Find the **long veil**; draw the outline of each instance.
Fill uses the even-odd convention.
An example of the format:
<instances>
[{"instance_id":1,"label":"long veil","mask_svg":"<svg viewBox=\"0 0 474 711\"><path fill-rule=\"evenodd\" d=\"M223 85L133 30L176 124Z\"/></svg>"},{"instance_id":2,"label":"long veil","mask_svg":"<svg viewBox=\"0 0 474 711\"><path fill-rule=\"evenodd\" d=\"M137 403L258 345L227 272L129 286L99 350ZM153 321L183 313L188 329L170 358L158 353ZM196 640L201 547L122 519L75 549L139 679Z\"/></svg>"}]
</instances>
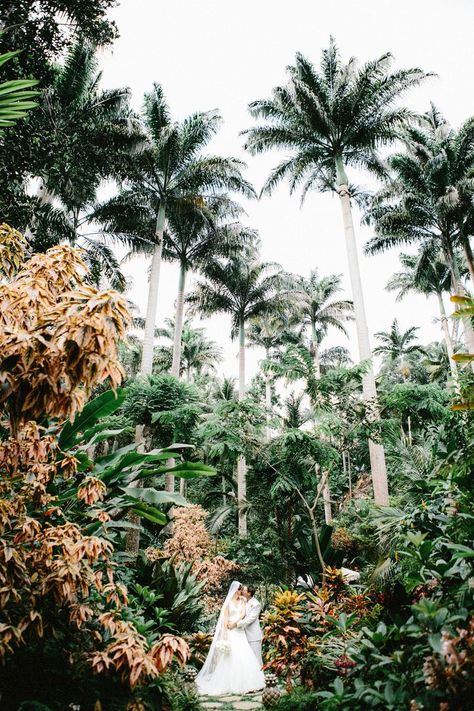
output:
<instances>
[{"instance_id":1,"label":"long veil","mask_svg":"<svg viewBox=\"0 0 474 711\"><path fill-rule=\"evenodd\" d=\"M237 581L233 581L230 586L228 593L222 607L218 618L214 635L209 651L204 664L197 676L196 681L202 681L213 673L217 663L218 657L217 643L224 638L227 631L224 626L224 618L227 607L235 594L242 585Z\"/></svg>"}]
</instances>

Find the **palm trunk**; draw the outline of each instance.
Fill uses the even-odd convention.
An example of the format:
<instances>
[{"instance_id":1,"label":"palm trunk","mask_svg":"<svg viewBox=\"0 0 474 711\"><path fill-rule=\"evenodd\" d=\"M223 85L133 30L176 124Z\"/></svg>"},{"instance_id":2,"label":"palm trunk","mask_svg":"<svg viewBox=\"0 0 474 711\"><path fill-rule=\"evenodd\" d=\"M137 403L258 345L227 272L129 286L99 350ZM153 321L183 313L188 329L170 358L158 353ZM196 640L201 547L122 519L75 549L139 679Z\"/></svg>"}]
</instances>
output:
<instances>
[{"instance_id":1,"label":"palm trunk","mask_svg":"<svg viewBox=\"0 0 474 711\"><path fill-rule=\"evenodd\" d=\"M323 494L324 510L325 518L325 522L328 526L332 524L332 515L330 494L329 481L329 473L324 471L323 475L325 477L322 494Z\"/></svg>"},{"instance_id":2,"label":"palm trunk","mask_svg":"<svg viewBox=\"0 0 474 711\"><path fill-rule=\"evenodd\" d=\"M174 377L179 378L180 372L181 353L184 307L185 284L186 274L186 268L182 263L180 267L178 291L176 306L175 323L173 350L171 373Z\"/></svg>"},{"instance_id":3,"label":"palm trunk","mask_svg":"<svg viewBox=\"0 0 474 711\"><path fill-rule=\"evenodd\" d=\"M457 382L458 376L457 366L455 361L451 358L454 354L454 349L444 304L442 294L438 292L437 295L439 307L441 324L448 355L451 373L454 381Z\"/></svg>"},{"instance_id":4,"label":"palm trunk","mask_svg":"<svg viewBox=\"0 0 474 711\"><path fill-rule=\"evenodd\" d=\"M125 550L134 560L137 556L139 551L140 535L140 517L136 513L129 511L127 518L128 522L132 524L134 528L129 529L126 534L125 541ZM144 451L144 425L138 425L135 430L135 441L137 445L137 451L140 452ZM140 480L138 483L138 487L142 486Z\"/></svg>"},{"instance_id":5,"label":"palm trunk","mask_svg":"<svg viewBox=\"0 0 474 711\"><path fill-rule=\"evenodd\" d=\"M156 241L152 260L145 324L145 329L140 373L143 375L149 375L152 373L154 345L154 336L156 324L160 270L162 258L163 238L165 219L165 207L161 204L158 214L156 223L155 236Z\"/></svg>"},{"instance_id":6,"label":"palm trunk","mask_svg":"<svg viewBox=\"0 0 474 711\"><path fill-rule=\"evenodd\" d=\"M471 282L474 288L474 255L470 243L468 236L463 242L463 248L465 259L470 275Z\"/></svg>"},{"instance_id":7,"label":"palm trunk","mask_svg":"<svg viewBox=\"0 0 474 711\"><path fill-rule=\"evenodd\" d=\"M311 326L312 332L312 344L314 363L316 378L319 379L321 378L320 357L319 344L315 325L314 322Z\"/></svg>"},{"instance_id":8,"label":"palm trunk","mask_svg":"<svg viewBox=\"0 0 474 711\"><path fill-rule=\"evenodd\" d=\"M268 443L271 439L271 426L270 424L271 420L272 398L271 377L268 371L265 374L265 398L266 420L266 439ZM269 351L267 347L266 352L266 360L269 361Z\"/></svg>"},{"instance_id":9,"label":"palm trunk","mask_svg":"<svg viewBox=\"0 0 474 711\"><path fill-rule=\"evenodd\" d=\"M237 463L237 493L238 515L238 529L239 537L244 538L247 536L247 516L243 509L246 499L246 476L247 470L245 456L240 456ZM242 402L245 398L245 326L242 320L239 327L239 402Z\"/></svg>"},{"instance_id":10,"label":"palm trunk","mask_svg":"<svg viewBox=\"0 0 474 711\"><path fill-rule=\"evenodd\" d=\"M155 231L156 242L153 255L151 269L145 325L145 330L141 362L140 375L151 375L153 363L154 335L156 320L159 280L161 261L165 214L165 206L161 205L158 212ZM126 537L126 551L135 558L139 553L140 533L138 527L139 517L131 511L126 518L138 528L128 531ZM138 452L144 448L143 426L137 425L135 432L135 439ZM140 481L137 486L142 486Z\"/></svg>"},{"instance_id":11,"label":"palm trunk","mask_svg":"<svg viewBox=\"0 0 474 711\"><path fill-rule=\"evenodd\" d=\"M360 359L371 361L372 357L370 345L359 265L347 178L341 160L337 164L338 184L349 265ZM371 466L371 472L375 503L381 505L388 505L389 501L388 486L384 449L382 445L369 440L369 450ZM371 403L374 418L378 416L376 383L372 364L362 380L364 401Z\"/></svg>"}]
</instances>

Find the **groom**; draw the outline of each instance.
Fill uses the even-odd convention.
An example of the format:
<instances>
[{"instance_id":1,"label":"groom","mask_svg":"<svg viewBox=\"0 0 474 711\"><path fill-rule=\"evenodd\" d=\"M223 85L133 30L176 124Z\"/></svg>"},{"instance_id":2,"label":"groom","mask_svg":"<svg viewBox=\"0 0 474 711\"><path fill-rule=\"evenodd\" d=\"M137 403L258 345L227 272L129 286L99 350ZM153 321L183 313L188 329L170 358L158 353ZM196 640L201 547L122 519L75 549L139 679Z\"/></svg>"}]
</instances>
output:
<instances>
[{"instance_id":1,"label":"groom","mask_svg":"<svg viewBox=\"0 0 474 711\"><path fill-rule=\"evenodd\" d=\"M261 611L261 607L260 603L255 596L256 589L252 586L244 586L241 593L246 600L246 610L245 617L237 623L237 628L244 628L248 641L261 667L263 666L262 651L262 643L263 635L259 620L259 616Z\"/></svg>"}]
</instances>

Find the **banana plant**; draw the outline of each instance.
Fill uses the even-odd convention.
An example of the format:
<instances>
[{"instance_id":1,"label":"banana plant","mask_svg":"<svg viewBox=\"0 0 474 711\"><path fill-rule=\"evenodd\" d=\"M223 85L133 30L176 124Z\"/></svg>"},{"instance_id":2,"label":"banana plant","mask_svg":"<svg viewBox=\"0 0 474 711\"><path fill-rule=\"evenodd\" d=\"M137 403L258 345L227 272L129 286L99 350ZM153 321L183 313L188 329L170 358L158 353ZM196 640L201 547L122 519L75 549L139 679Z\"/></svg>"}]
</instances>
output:
<instances>
[{"instance_id":1,"label":"banana plant","mask_svg":"<svg viewBox=\"0 0 474 711\"><path fill-rule=\"evenodd\" d=\"M464 378L465 382L461 382L461 394L460 401L455 403L452 408L455 411L470 411L474 410L474 385L472 379L472 371ZM457 310L451 315L455 318L466 318L472 320L474 317L474 298L463 296L451 296L450 300L458 306ZM453 360L459 363L470 363L473 371L474 369L474 353L458 353L452 356Z\"/></svg>"},{"instance_id":2,"label":"banana plant","mask_svg":"<svg viewBox=\"0 0 474 711\"><path fill-rule=\"evenodd\" d=\"M38 81L33 79L16 79L0 83L0 136L4 129L15 125L18 120L25 117L29 110L37 106L37 103L33 99L40 93L32 88L38 84ZM0 55L0 68L19 54L22 50L15 50Z\"/></svg>"},{"instance_id":3,"label":"banana plant","mask_svg":"<svg viewBox=\"0 0 474 711\"><path fill-rule=\"evenodd\" d=\"M184 444L175 444L170 447L143 452L138 451L136 443L132 443L105 454L91 458L89 454L92 448L100 442L121 435L127 428L109 430L104 420L120 408L125 398L125 389L118 389L115 393L111 390L103 393L88 403L74 421L51 427L49 433L57 435L59 452L58 459L66 464L72 455L77 463L77 476L65 482L52 481L51 493L55 495L60 506L72 514L91 516L86 504L77 496L86 479L101 482L106 491L103 507L113 520L119 515L122 520L124 512L132 511L140 517L160 526L168 524L168 518L162 507L167 506L187 505L186 499L178 494L162 491L156 488L156 479L168 473L186 479L215 475L215 469L200 463L185 461L182 457L182 450L192 446ZM106 529L126 528L132 525L125 520L105 522L95 521L88 526L87 530L90 534L102 526ZM172 457L176 463L171 467L165 463ZM150 482L150 486L143 486L143 481Z\"/></svg>"}]
</instances>

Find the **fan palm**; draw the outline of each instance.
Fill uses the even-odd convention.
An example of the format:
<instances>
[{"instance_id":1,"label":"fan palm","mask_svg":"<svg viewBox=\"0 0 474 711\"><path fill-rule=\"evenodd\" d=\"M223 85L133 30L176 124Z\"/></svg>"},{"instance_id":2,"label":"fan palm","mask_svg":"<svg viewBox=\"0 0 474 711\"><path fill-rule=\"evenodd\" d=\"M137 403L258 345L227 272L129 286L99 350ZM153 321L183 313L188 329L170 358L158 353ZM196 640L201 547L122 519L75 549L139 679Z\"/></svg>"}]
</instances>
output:
<instances>
[{"instance_id":1,"label":"fan palm","mask_svg":"<svg viewBox=\"0 0 474 711\"><path fill-rule=\"evenodd\" d=\"M246 393L245 370L246 325L250 320L275 309L282 272L276 265L258 262L255 254L248 253L244 255L232 255L227 259L218 259L208 264L205 270L206 281L198 282L194 290L188 298L194 309L200 311L202 315L212 315L218 313L230 314L232 326L231 333L232 338L239 337L239 401L243 401ZM244 457L238 459L237 478L239 514L239 534L244 538L247 534L247 518L244 506L246 497L246 463Z\"/></svg>"},{"instance_id":2,"label":"fan palm","mask_svg":"<svg viewBox=\"0 0 474 711\"><path fill-rule=\"evenodd\" d=\"M418 244L435 259L440 251L450 271L452 291L462 297L464 290L461 280L462 273L457 256L458 249L462 250L472 278L474 279L474 266L469 239L474 229L474 119L467 120L457 132L450 129L446 121L432 104L431 110L421 117L419 126L406 129L403 134L406 151L392 156L389 161L393 176L382 189L374 196L365 219L375 226L376 236L367 243L366 251L372 255L394 246L409 244ZM469 319L463 320L468 347L474 348L474 333Z\"/></svg>"},{"instance_id":3,"label":"fan palm","mask_svg":"<svg viewBox=\"0 0 474 711\"><path fill-rule=\"evenodd\" d=\"M398 291L397 300L400 300L410 293L420 293L427 296L436 295L438 302L441 323L447 351L449 355L450 366L452 375L456 380L457 374L456 364L452 357L454 353L453 341L449 327L443 297L444 293L449 292L451 284L451 279L449 267L441 256L432 260L431 255L422 250L419 254L413 255L402 253L399 257L403 269L393 275L386 287L388 291Z\"/></svg>"},{"instance_id":4,"label":"fan palm","mask_svg":"<svg viewBox=\"0 0 474 711\"><path fill-rule=\"evenodd\" d=\"M245 164L237 159L203 154L204 149L217 131L222 120L216 111L192 114L181 122L173 121L161 87L156 83L152 91L145 96L144 119L149 145L137 155L129 169L128 177L121 192L98 211L98 219L103 221L108 232L139 237L153 247L153 251L145 325L144 345L141 369L142 374L150 374L152 367L154 334L157 310L159 278L164 243L165 221L185 210L188 215L194 214L198 221L206 217L212 222L208 199L212 198L214 206L221 196L224 202L228 202L227 191L237 192L249 197L255 197L254 188L241 176Z\"/></svg>"},{"instance_id":5,"label":"fan palm","mask_svg":"<svg viewBox=\"0 0 474 711\"><path fill-rule=\"evenodd\" d=\"M310 328L311 340L311 349L314 359L317 378L321 375L320 354L320 344L331 327L336 329L348 336L343 323L353 318L353 305L351 301L343 300L334 300L334 296L341 291L341 275L331 275L324 277L319 277L317 270L313 270L308 278L300 277L296 280L294 292L296 302L295 309L301 316L304 325Z\"/></svg>"},{"instance_id":6,"label":"fan palm","mask_svg":"<svg viewBox=\"0 0 474 711\"><path fill-rule=\"evenodd\" d=\"M320 72L302 54L297 54L295 64L288 68L289 80L286 85L275 88L270 99L258 100L249 105L252 116L264 119L265 123L247 131L246 147L253 154L276 148L292 152L272 171L262 191L269 194L285 178L289 179L291 192L301 185L303 199L311 188L321 191L336 190L340 198L349 264L360 357L364 360L371 358L371 353L351 208L351 199L345 167L367 168L380 175L382 171L376 148L395 140L401 125L411 117L407 109L394 107L394 103L404 91L420 83L427 75L419 69L390 71L391 55L387 54L358 68L355 58L343 65L335 41L331 39L329 48L323 52ZM369 442L375 501L382 504L388 504L388 489L383 446ZM364 377L364 398L375 401L376 390L374 373L371 367Z\"/></svg>"}]
</instances>

